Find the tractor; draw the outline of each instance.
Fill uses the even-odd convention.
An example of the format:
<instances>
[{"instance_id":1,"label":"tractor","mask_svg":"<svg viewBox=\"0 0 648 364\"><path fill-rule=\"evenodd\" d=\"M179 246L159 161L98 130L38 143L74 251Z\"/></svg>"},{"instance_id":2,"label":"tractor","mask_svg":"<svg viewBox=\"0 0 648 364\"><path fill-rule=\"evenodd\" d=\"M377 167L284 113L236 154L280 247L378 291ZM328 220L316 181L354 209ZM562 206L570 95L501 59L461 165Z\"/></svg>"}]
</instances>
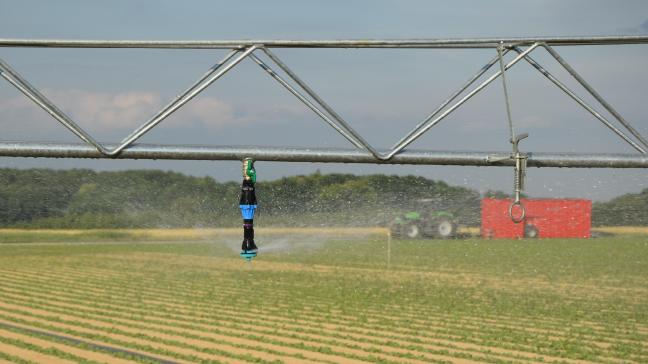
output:
<instances>
[{"instance_id":1,"label":"tractor","mask_svg":"<svg viewBox=\"0 0 648 364\"><path fill-rule=\"evenodd\" d=\"M426 210L428 211L409 211L395 218L390 227L392 236L413 239L428 237L447 239L455 237L457 232L457 222L454 215L450 212L444 211Z\"/></svg>"}]
</instances>

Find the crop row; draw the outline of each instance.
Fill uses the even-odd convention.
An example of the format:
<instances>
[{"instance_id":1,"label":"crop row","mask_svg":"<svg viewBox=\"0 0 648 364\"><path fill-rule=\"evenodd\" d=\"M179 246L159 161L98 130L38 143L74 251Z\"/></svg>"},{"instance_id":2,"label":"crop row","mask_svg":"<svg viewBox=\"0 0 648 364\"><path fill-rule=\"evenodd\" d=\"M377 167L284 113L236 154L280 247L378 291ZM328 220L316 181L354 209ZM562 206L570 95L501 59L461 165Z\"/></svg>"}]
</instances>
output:
<instances>
[{"instance_id":1,"label":"crop row","mask_svg":"<svg viewBox=\"0 0 648 364\"><path fill-rule=\"evenodd\" d=\"M253 332L240 332L236 333L226 330L205 330L197 331L191 328L194 325L184 325L184 327L171 326L165 321L158 321L145 318L134 320L123 319L114 313L102 314L88 312L89 310L82 312L77 309L59 309L60 305L55 307L44 305L50 313L58 315L59 320L61 314L68 315L75 313L81 316L72 318L65 323L72 323L86 327L90 321L91 328L97 329L104 325L97 326L98 322L109 324L113 333L118 326L121 334L132 334L131 328L142 330L139 332L156 332L156 338L162 334L182 338L187 340L209 342L207 346L224 343L244 340L235 337L246 337L245 341L251 341L265 344L259 344L261 349L273 346L281 346L284 352L291 347L301 348L307 351L304 358L313 357L312 353L322 352L345 357L372 361L379 360L387 362L402 359L415 359L419 357L428 362L435 359L433 355L426 355L422 353L416 355L403 349L391 351L377 348L370 348L364 353L360 352L367 347L355 345L346 346L334 341L328 341L336 347L318 347L311 344L306 345L302 339L294 340L292 344L288 341L290 337L273 338L268 335L260 336ZM44 318L52 317L33 314L35 310L40 310L42 307L32 302L18 301L22 306L29 307L28 311L17 312L21 314ZM0 307L0 311L15 312L16 307L10 308L5 304ZM389 361L389 356L394 357Z\"/></svg>"},{"instance_id":2,"label":"crop row","mask_svg":"<svg viewBox=\"0 0 648 364\"><path fill-rule=\"evenodd\" d=\"M358 321L354 316L349 316L336 312L332 313L328 312L321 313L314 310L310 307L304 306L309 318L313 320L313 316L320 316L327 321L337 321L341 322ZM106 292L101 290L112 283L107 282L98 282L93 285L84 287L84 293L99 294ZM195 300L192 300L192 307L195 308L199 307L207 310L220 308L220 306L201 303L197 304ZM138 287L135 292L136 296L129 297L128 292L123 293L122 298L141 299L141 295L143 288ZM163 296L158 296L155 294L165 291L159 291L147 296L155 302L161 302ZM238 305L253 305L253 302L242 299L235 302ZM467 319L457 318L451 322L461 324ZM482 318L476 318L468 317L467 321L476 320L489 320ZM290 316L293 317L298 313L291 309ZM420 325L428 325L430 321L423 321ZM407 320L408 323L416 326L417 323ZM277 312L282 312L282 307L277 307ZM148 290L156 290L153 288L145 289L148 293L152 293ZM116 287L122 285L112 282ZM492 322L487 322L488 325L492 325ZM506 329L510 329L510 326L506 326ZM547 332L550 334L556 334L553 332ZM249 310L255 311L254 307ZM184 296L181 298L185 299L188 298ZM212 299L217 297L210 296ZM279 302L275 305L281 305ZM201 312L195 312L197 315Z\"/></svg>"},{"instance_id":3,"label":"crop row","mask_svg":"<svg viewBox=\"0 0 648 364\"><path fill-rule=\"evenodd\" d=\"M35 330L25 327L2 323L0 327L1 336L6 339L10 338L19 343L24 343L20 347L30 351L35 349L35 353L54 354L57 359L49 359L45 362L55 362L60 360L87 363L97 363L104 362L114 364L126 364L134 361L149 362L148 358L142 356L135 353L129 353L112 348L100 347L81 341ZM42 362L45 360L38 360Z\"/></svg>"},{"instance_id":4,"label":"crop row","mask_svg":"<svg viewBox=\"0 0 648 364\"><path fill-rule=\"evenodd\" d=\"M303 307L302 301L313 307L314 311L327 311L333 308L341 310L337 314L342 315L342 312L350 312L354 317L358 314L353 310L353 305L342 305L325 297L305 297L301 295L301 300L290 297L290 293L274 290L264 290L264 302L271 302L273 306L280 305L286 302L297 302L297 307ZM566 320L549 317L536 317L528 318L504 313L495 315L482 312L478 317L470 317L470 313L461 316L472 321L476 318L489 321L490 325L497 321L512 321L522 323L527 326L561 329L565 329ZM434 317L440 314L421 305L381 305L376 308L370 307L371 303L359 308L364 313L373 313L381 316L385 316L385 320L389 321L388 312L398 312L398 319L411 319L419 317ZM606 336L614 336L615 332L625 332L634 330L648 334L648 329L637 324L633 324L627 317L623 317L623 322L619 324L609 325L604 322L584 321L580 317L569 327L571 331L581 327L586 334L592 330L599 331ZM193 289L198 292L208 291L211 296L205 297L205 293L182 292L182 288L186 286L186 281L181 278L174 279L170 276L162 278L166 288L178 290L178 294L193 301L217 298L213 289L209 283L199 286L194 285ZM235 282L224 282L219 278L219 288L224 288L229 296L236 293L240 296L250 296L250 289L236 285ZM142 287L153 286L159 283L157 279L138 276L137 279ZM124 279L124 276L114 276L101 270L93 273L105 278ZM595 306L584 306L588 312L604 308ZM66 274L78 272L73 270L62 272ZM636 312L628 311L626 316L630 316ZM235 283L224 287L224 283ZM616 316L624 313L616 311ZM570 301L574 304L578 301Z\"/></svg>"},{"instance_id":5,"label":"crop row","mask_svg":"<svg viewBox=\"0 0 648 364\"><path fill-rule=\"evenodd\" d=\"M102 282L97 286L104 286L104 283L106 282ZM90 298L94 300L95 299L97 298ZM87 276L83 278L89 278ZM59 273L61 273L60 271ZM31 282L30 284L32 284Z\"/></svg>"},{"instance_id":6,"label":"crop row","mask_svg":"<svg viewBox=\"0 0 648 364\"><path fill-rule=\"evenodd\" d=\"M582 285L582 282L573 283L560 290L553 289L557 282L541 281L536 279L520 280L521 284L517 289L505 285L511 278L501 278L496 282L498 286L503 285L500 290L520 295L526 293L530 295L537 293L554 297L570 305L582 305L590 311L590 319L610 319L608 314L597 314L610 308L609 303L621 300L628 301L614 307L615 315L631 314L636 313L627 306L636 301L637 297L648 293L648 287L632 287L632 289L611 286L609 290L615 293L611 296L604 296L607 300L596 296L598 291L606 291L609 287L603 286L588 287L590 294L582 296L575 294L573 287ZM231 260L225 259L214 259L208 260L196 258L182 258L186 261L182 263L177 262L171 267L167 266L170 255L152 255L147 258L150 263L155 261L160 263L160 267L144 266L136 259L131 259L115 256L102 256L102 264L112 272L117 264L127 265L132 264L139 265L138 269L150 269L144 272L150 276L157 276L167 284L174 282L181 286L187 284L187 280L192 278L191 274L185 274L172 270L173 274L165 274L161 271L168 268L181 267L185 264L189 264L209 270L218 270L208 274L215 275L213 279L224 276L225 272L219 270L228 269L230 273L238 272L238 268L232 268ZM459 284L464 287L471 282L470 288L481 289L484 281L488 281L487 277L475 275L472 282L462 281L458 272L454 278L451 273L442 278L433 274L429 276L422 275L415 273L408 275L402 272L395 272L390 275L405 282L420 280L423 284L422 288L434 289L447 284ZM283 294L282 299L292 294L292 290L304 288L302 294L309 293L307 285L315 283L307 279L299 279L302 272L272 272L275 267L271 266L263 271L284 276L281 281L272 283L275 294ZM368 269L336 268L323 271L328 274L340 273L354 276L363 284L371 284L383 288L388 281L382 282L375 277L384 271ZM345 305L359 305L363 307L368 303L393 302L393 297L386 295L377 295L372 302L355 302L348 300ZM463 303L471 309L483 309L481 300ZM318 301L334 301L333 297L322 295L318 291L314 292ZM208 280L203 280L191 284L202 284L204 289L209 289L212 282ZM306 271L302 273L317 277L321 272L316 270ZM227 288L238 287L233 279L229 279L227 283L234 283ZM439 282L433 284L423 281L428 280ZM293 280L287 280L285 276L297 278ZM522 312L526 316L534 312ZM304 269L296 265L293 269ZM278 264L276 269L281 269L282 265ZM407 310L407 305L403 305L402 309ZM227 267L219 267L227 262ZM547 312L539 311L540 315ZM255 283L246 280L245 283ZM293 299L284 301L289 303ZM251 288L243 286L246 290Z\"/></svg>"},{"instance_id":7,"label":"crop row","mask_svg":"<svg viewBox=\"0 0 648 364\"><path fill-rule=\"evenodd\" d=\"M87 299L87 296L83 296L82 295L81 299L84 299L84 297ZM123 303L127 305L128 305L129 301L127 301ZM96 301L96 298L92 298L92 300ZM40 301L44 300L42 299L44 298L39 298ZM35 287L35 289L39 289L39 287ZM59 295L62 291L58 291ZM84 289L83 295L84 294L86 293ZM32 285L31 281L29 285ZM150 307L149 310L150 312ZM190 315L189 317L191 317Z\"/></svg>"},{"instance_id":8,"label":"crop row","mask_svg":"<svg viewBox=\"0 0 648 364\"><path fill-rule=\"evenodd\" d=\"M586 339L590 336L609 344L614 344L614 337L624 341L632 340L633 335L637 337L637 341L645 342L646 337L641 332L641 326L635 332L617 327L587 324L565 326L565 322L545 323L527 319L502 315L499 319L483 316L473 316L449 317L421 308L418 317L407 311L419 309L419 307L377 310L373 310L368 307L360 312L348 313L348 308L341 312L335 312L335 317L331 317L331 306L327 306L325 302L315 303L310 302L297 304L302 308L308 308L308 314L322 316L328 320L335 319L346 321L353 320L357 321L358 313L373 322L383 322L391 326L407 320L408 325L429 325L431 317L438 324L444 322L473 326L469 328L482 329L474 326L478 323L490 327L500 327L504 329L524 329L553 336L568 335L572 336L577 335L582 339ZM234 287L228 287L216 294L210 294L208 299L213 300L224 299L217 294L222 294L231 300L233 291L239 290L236 304L254 306L254 301L245 302L245 297L249 297L250 292ZM273 299L264 294L264 301L272 303L273 308L291 310L291 314L297 314L292 306L283 304L286 300L281 297ZM183 299L188 299L195 303L203 299L200 294L183 293L176 291L172 285L171 290L182 296ZM114 283L114 279L108 279L99 283L100 287L97 293L101 293L104 285L111 284L123 286L119 283ZM148 290L153 288L144 288L138 287L136 293L140 295L142 289ZM392 316L386 312L396 312L398 316ZM169 281L165 279L165 283L168 287ZM151 280L150 285L154 285L155 281ZM425 316L426 320L420 320L420 318ZM211 303L206 305L207 308L211 307ZM269 292L269 296L276 293ZM514 323L521 326L517 328ZM156 293L165 291L160 290ZM504 323L508 321L513 323Z\"/></svg>"},{"instance_id":9,"label":"crop row","mask_svg":"<svg viewBox=\"0 0 648 364\"><path fill-rule=\"evenodd\" d=\"M111 317L135 318L142 322L149 322L177 327L193 329L198 327L206 331L243 337L250 337L260 335L267 337L277 336L283 340L291 338L303 341L313 341L322 344L344 346L359 349L366 348L365 343L377 345L395 346L401 350L405 348L421 350L420 346L428 349L433 347L425 344L414 345L407 343L398 344L397 340L379 340L365 335L359 339L355 337L356 342L350 341L348 336L333 332L334 341L321 334L321 330L308 330L291 328L292 331L286 329L288 325L280 324L265 323L266 327L259 325L251 325L232 323L225 321L218 321L216 325L213 320L194 319L166 314L150 315L155 317L144 317L143 310L132 310L122 307L120 311L123 315L118 315L113 311L106 311L95 307L107 307L103 305L93 305L92 310L85 310L86 314L104 314ZM67 300L57 300L56 307L67 307L77 312L79 305L58 303ZM447 351L446 347L439 349ZM111 309L115 309L114 305L110 307Z\"/></svg>"},{"instance_id":10,"label":"crop row","mask_svg":"<svg viewBox=\"0 0 648 364\"><path fill-rule=\"evenodd\" d=\"M195 251L169 245L123 246L112 252L109 247L73 246L44 251L31 247L17 248L11 259L0 259L0 321L77 337L92 343L103 343L172 360L254 361L315 362L335 362L345 359L392 362L469 361L571 361L576 358L603 362L647 362L648 330L646 324L646 287L635 268L593 279L589 275L559 276L490 274L488 269L439 270L431 266L402 266L387 272L375 264L354 263L326 252L306 258L316 265L288 264L277 256L246 265L237 260L184 254L205 254L211 250ZM35 340L55 341L41 336ZM448 246L448 253L454 254L454 247ZM27 329L19 334L30 336Z\"/></svg>"},{"instance_id":11,"label":"crop row","mask_svg":"<svg viewBox=\"0 0 648 364\"><path fill-rule=\"evenodd\" d=\"M0 330L0 343L6 347L11 346L15 348L9 351L19 355L29 360L44 362L75 363L73 362L88 363L96 363L95 361L73 354L66 350L61 350L61 348L47 343L43 345L36 344L32 338L26 335L15 334L12 330Z\"/></svg>"}]
</instances>

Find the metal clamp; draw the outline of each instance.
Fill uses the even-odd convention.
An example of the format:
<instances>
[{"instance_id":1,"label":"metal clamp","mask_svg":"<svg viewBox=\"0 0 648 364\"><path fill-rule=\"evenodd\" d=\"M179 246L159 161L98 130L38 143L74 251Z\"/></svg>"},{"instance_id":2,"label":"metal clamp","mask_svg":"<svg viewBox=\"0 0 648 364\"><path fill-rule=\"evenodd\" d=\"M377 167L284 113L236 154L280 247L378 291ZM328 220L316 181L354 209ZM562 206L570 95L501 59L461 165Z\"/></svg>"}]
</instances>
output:
<instances>
[{"instance_id":1,"label":"metal clamp","mask_svg":"<svg viewBox=\"0 0 648 364\"><path fill-rule=\"evenodd\" d=\"M519 223L523 221L526 215L526 210L524 206L521 202L521 193L524 189L524 179L526 175L527 161L528 155L519 152L518 145L520 141L528 137L528 133L524 133L516 136L511 141L513 148L512 158L515 159L514 178L514 200L509 207L509 216L514 223ZM517 216L513 216L513 210L515 206L519 206L521 210L521 215Z\"/></svg>"},{"instance_id":2,"label":"metal clamp","mask_svg":"<svg viewBox=\"0 0 648 364\"><path fill-rule=\"evenodd\" d=\"M253 182L251 183L256 183L256 171L254 168L254 159L247 157L243 159L242 168L242 172L244 180L250 180Z\"/></svg>"}]
</instances>

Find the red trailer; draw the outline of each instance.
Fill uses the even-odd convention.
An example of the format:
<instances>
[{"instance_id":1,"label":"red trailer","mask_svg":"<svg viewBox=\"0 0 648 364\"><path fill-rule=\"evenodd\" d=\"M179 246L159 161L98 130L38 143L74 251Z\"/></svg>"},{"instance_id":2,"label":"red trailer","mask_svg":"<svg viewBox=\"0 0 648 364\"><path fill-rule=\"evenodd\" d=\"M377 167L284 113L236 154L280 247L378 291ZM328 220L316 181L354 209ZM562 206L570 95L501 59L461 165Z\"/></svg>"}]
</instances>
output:
<instances>
[{"instance_id":1,"label":"red trailer","mask_svg":"<svg viewBox=\"0 0 648 364\"><path fill-rule=\"evenodd\" d=\"M503 199L483 198L481 204L481 234L483 238L519 238L528 237L551 238L589 238L591 226L591 212L592 204L590 200L578 199L521 199L522 203L526 209L526 215L522 222L516 223L511 220L509 213L510 199Z\"/></svg>"}]
</instances>

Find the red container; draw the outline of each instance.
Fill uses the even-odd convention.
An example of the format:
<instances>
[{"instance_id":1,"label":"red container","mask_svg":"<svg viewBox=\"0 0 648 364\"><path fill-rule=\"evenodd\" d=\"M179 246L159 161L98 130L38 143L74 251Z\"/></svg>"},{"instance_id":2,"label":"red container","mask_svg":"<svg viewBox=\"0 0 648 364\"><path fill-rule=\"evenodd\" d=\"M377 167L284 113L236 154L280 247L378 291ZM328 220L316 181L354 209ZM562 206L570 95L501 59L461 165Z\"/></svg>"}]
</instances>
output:
<instances>
[{"instance_id":1,"label":"red container","mask_svg":"<svg viewBox=\"0 0 648 364\"><path fill-rule=\"evenodd\" d=\"M514 223L509 216L510 199L500 199L484 198L481 203L482 214L481 229L481 235L485 238L521 238L535 230L538 238L589 238L591 231L591 212L592 204L590 200L576 199L522 199L522 203L526 209L526 215L523 221L519 223Z\"/></svg>"}]
</instances>

